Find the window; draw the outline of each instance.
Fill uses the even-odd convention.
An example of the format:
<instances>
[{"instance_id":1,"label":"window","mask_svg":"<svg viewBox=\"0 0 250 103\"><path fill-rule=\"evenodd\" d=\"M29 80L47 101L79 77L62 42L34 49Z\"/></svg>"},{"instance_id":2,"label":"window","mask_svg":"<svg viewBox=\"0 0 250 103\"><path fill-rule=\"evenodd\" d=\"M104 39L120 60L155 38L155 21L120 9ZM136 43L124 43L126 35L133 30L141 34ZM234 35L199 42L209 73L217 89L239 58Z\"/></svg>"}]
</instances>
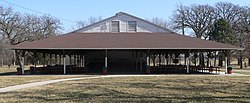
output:
<instances>
[{"instance_id":1,"label":"window","mask_svg":"<svg viewBox=\"0 0 250 103\"><path fill-rule=\"evenodd\" d=\"M119 27L119 21L111 21L112 25L111 24L112 28L111 26L111 32L120 32Z\"/></svg>"},{"instance_id":2,"label":"window","mask_svg":"<svg viewBox=\"0 0 250 103\"><path fill-rule=\"evenodd\" d=\"M136 21L128 21L128 31L135 32L136 32Z\"/></svg>"}]
</instances>

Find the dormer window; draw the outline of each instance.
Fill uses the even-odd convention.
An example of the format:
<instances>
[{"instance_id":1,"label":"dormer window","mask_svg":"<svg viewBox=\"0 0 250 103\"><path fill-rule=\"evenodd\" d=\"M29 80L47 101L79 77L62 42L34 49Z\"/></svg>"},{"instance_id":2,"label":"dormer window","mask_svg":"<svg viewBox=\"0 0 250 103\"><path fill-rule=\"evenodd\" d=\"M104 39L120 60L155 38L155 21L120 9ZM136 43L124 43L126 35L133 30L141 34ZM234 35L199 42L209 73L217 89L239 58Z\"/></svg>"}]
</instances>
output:
<instances>
[{"instance_id":1,"label":"dormer window","mask_svg":"<svg viewBox=\"0 0 250 103\"><path fill-rule=\"evenodd\" d=\"M131 32L136 32L136 21L128 21L128 31Z\"/></svg>"},{"instance_id":2,"label":"dormer window","mask_svg":"<svg viewBox=\"0 0 250 103\"><path fill-rule=\"evenodd\" d=\"M119 23L119 21L111 21L111 32L120 32Z\"/></svg>"}]
</instances>

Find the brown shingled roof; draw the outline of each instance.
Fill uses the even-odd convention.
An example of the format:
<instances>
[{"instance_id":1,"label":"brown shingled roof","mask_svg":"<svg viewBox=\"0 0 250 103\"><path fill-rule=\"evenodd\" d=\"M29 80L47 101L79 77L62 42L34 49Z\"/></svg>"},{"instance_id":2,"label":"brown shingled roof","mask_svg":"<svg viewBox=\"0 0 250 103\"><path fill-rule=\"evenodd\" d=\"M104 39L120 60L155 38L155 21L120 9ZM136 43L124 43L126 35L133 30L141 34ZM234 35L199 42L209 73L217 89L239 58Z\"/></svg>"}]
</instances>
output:
<instances>
[{"instance_id":1,"label":"brown shingled roof","mask_svg":"<svg viewBox=\"0 0 250 103\"><path fill-rule=\"evenodd\" d=\"M216 42L212 41L208 41L181 35L173 33L68 33L70 34L66 34L41 40L31 42L27 42L17 45L13 46L12 49L66 49L120 49L194 49L215 50L238 50L243 49L238 47L226 44Z\"/></svg>"}]
</instances>

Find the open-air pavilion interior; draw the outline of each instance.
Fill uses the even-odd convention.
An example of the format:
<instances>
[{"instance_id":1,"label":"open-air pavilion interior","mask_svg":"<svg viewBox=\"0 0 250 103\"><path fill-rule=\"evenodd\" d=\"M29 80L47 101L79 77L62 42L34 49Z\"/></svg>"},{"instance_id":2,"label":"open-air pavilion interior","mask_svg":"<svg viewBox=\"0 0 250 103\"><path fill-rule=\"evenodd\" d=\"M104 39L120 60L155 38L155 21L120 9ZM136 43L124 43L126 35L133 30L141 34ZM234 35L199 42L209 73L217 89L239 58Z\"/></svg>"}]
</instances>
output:
<instances>
[{"instance_id":1,"label":"open-air pavilion interior","mask_svg":"<svg viewBox=\"0 0 250 103\"><path fill-rule=\"evenodd\" d=\"M226 44L189 37L174 33L148 33L139 32L135 33L70 33L45 39L36 41L23 43L12 47L16 52L21 53L22 63L20 64L24 64L25 53L29 53L33 54L33 57L42 56L44 57L43 67L37 67L37 61L35 58L31 69L31 73L42 74L56 74L93 73L116 74L122 74L126 73L130 74L141 73L210 73L212 69L218 69L219 67L210 65L202 66L190 62L190 57L196 53L224 52L225 56L225 68L227 68L227 54L231 51L243 49L241 48ZM22 75L24 72L24 65L22 65ZM45 59L45 57L49 57L49 59Z\"/></svg>"}]
</instances>

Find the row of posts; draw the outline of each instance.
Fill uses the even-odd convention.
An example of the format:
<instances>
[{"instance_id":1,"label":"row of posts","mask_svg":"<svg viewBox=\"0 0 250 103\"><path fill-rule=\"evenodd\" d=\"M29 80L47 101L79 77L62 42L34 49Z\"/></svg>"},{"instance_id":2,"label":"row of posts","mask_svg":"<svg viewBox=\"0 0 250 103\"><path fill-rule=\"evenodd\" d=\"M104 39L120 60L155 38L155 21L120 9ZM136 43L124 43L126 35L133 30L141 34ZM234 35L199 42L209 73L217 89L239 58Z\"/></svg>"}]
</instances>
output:
<instances>
[{"instance_id":1,"label":"row of posts","mask_svg":"<svg viewBox=\"0 0 250 103\"><path fill-rule=\"evenodd\" d=\"M107 70L108 66L108 51L106 48L105 53L105 59L104 57L105 61L105 65L104 70ZM21 71L23 75L24 73L24 64L25 52L23 51L21 55L22 55L22 56L21 60L22 58L21 67L22 65L21 69L22 69ZM66 57L63 51L63 66L64 74L66 74ZM146 56L147 61L146 59L147 63L147 69L151 69L149 68L150 66L150 52L148 49L147 58ZM185 58L187 62L186 65L187 63L186 67L186 69L187 67L186 72L189 73L190 59L188 54L187 58ZM226 52L225 61L225 73L227 73L227 54ZM35 54L35 60L36 58L36 52ZM70 63L71 61L71 55L70 57ZM35 66L36 68L36 64L35 62Z\"/></svg>"}]
</instances>

